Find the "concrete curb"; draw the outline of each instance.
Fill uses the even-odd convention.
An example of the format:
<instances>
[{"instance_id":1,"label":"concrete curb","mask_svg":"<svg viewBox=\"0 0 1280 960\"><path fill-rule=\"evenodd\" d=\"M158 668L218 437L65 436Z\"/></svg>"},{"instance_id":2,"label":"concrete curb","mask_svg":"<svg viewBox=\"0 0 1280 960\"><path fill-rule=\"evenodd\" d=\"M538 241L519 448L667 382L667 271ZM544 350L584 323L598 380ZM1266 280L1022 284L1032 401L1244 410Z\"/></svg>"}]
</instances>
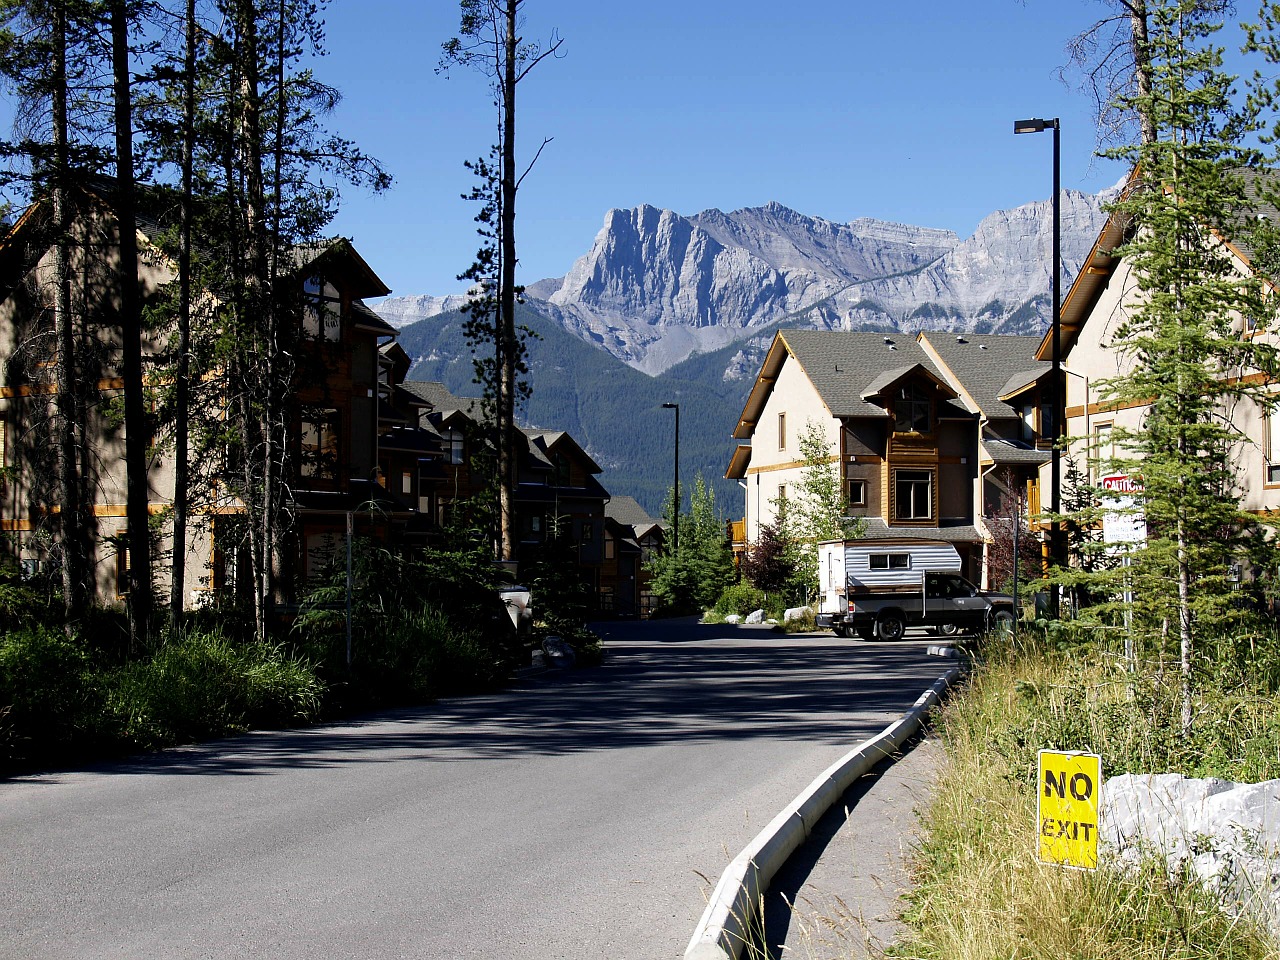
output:
<instances>
[{"instance_id":1,"label":"concrete curb","mask_svg":"<svg viewBox=\"0 0 1280 960\"><path fill-rule=\"evenodd\" d=\"M804 843L817 823L855 781L885 757L893 754L920 729L926 714L936 704L960 672L959 666L951 667L900 718L875 737L860 744L817 777L791 804L778 814L726 868L684 953L685 960L736 960L755 926L762 896L790 855Z\"/></svg>"}]
</instances>

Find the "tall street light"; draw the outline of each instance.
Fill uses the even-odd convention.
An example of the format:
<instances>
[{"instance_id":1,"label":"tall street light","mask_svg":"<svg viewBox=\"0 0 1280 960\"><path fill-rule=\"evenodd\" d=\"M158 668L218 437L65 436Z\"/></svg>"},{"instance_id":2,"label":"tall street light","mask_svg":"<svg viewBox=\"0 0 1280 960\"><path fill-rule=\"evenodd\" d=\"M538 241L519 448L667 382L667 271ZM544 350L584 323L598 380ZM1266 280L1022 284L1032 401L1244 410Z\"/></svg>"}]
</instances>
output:
<instances>
[{"instance_id":1,"label":"tall street light","mask_svg":"<svg viewBox=\"0 0 1280 960\"><path fill-rule=\"evenodd\" d=\"M678 403L667 402L662 404L662 408L675 410L674 457L673 506L673 553L678 555L678 530L680 507L681 503L679 481L679 437L680 409Z\"/></svg>"},{"instance_id":2,"label":"tall street light","mask_svg":"<svg viewBox=\"0 0 1280 960\"><path fill-rule=\"evenodd\" d=\"M1051 286L1052 308L1052 335L1053 445L1051 453L1051 511L1054 516L1050 532L1050 559L1055 566L1062 566L1064 561L1058 516L1061 512L1061 487L1060 442L1063 431L1065 417L1061 368L1061 300L1060 281L1061 277L1060 224L1060 125L1059 118L1018 120L1014 124L1014 134L1037 133L1051 129L1053 134L1052 177L1052 263ZM1055 589L1050 592L1050 610L1052 618L1059 619L1059 592Z\"/></svg>"}]
</instances>

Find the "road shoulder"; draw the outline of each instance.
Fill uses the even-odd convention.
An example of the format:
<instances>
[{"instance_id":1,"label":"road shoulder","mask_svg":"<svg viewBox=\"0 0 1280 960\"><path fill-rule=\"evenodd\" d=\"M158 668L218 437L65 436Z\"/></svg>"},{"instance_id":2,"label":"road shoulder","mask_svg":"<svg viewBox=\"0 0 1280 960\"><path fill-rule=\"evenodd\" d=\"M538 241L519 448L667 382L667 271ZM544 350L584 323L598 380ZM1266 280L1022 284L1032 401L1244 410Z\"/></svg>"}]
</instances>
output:
<instances>
[{"instance_id":1,"label":"road shoulder","mask_svg":"<svg viewBox=\"0 0 1280 960\"><path fill-rule=\"evenodd\" d=\"M917 811L928 800L930 788L943 761L943 750L936 741L918 737L897 761L884 761L854 784L818 823L805 846L791 857L772 883L765 905L765 929L769 957L809 960L844 960L877 955L896 936L901 893L907 889L910 846L919 829Z\"/></svg>"}]
</instances>

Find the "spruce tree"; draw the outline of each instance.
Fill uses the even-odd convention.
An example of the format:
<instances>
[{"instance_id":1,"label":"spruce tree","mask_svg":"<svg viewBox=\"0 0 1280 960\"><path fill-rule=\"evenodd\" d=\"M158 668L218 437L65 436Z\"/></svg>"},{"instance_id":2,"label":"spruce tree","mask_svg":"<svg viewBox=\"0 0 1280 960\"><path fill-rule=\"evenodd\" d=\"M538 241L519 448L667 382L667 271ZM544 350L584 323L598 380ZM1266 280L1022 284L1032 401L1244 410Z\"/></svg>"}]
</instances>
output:
<instances>
[{"instance_id":1,"label":"spruce tree","mask_svg":"<svg viewBox=\"0 0 1280 960\"><path fill-rule=\"evenodd\" d=\"M1254 529L1253 519L1240 511L1233 452L1245 439L1229 415L1233 405L1246 398L1267 404L1266 384L1251 374L1276 372L1275 348L1254 334L1268 311L1261 279L1238 271L1222 238L1232 239L1252 209L1241 168L1252 158L1237 142L1240 131L1232 100L1232 79L1222 71L1222 51L1212 40L1219 26L1203 17L1203 5L1192 0L1149 0L1147 40L1151 71L1150 88L1124 100L1153 135L1134 146L1114 151L1137 166L1141 179L1115 206L1129 222L1128 240L1115 252L1130 264L1137 287L1135 298L1114 333L1111 346L1121 355L1123 374L1102 384L1104 404L1147 407L1141 430L1116 430L1118 441L1142 474L1149 540L1134 558L1135 595L1141 598L1134 626L1157 644L1171 613L1180 666L1182 726L1191 727L1196 666L1202 642L1222 631L1233 615L1227 571Z\"/></svg>"}]
</instances>

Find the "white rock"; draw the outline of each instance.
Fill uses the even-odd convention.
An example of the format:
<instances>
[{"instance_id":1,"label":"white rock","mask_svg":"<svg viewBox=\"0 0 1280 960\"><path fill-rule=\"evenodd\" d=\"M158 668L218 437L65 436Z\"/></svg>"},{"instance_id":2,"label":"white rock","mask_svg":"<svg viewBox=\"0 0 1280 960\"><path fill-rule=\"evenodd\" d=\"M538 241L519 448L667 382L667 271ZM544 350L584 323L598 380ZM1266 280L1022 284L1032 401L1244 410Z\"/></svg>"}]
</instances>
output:
<instances>
[{"instance_id":1,"label":"white rock","mask_svg":"<svg viewBox=\"0 0 1280 960\"><path fill-rule=\"evenodd\" d=\"M746 618L745 623L750 624L759 624L764 622L764 612L762 609L751 612Z\"/></svg>"},{"instance_id":2,"label":"white rock","mask_svg":"<svg viewBox=\"0 0 1280 960\"><path fill-rule=\"evenodd\" d=\"M803 607L789 608L784 611L783 622L787 623L813 616L813 612L811 608L807 606L801 606Z\"/></svg>"},{"instance_id":3,"label":"white rock","mask_svg":"<svg viewBox=\"0 0 1280 960\"><path fill-rule=\"evenodd\" d=\"M735 625L741 623L742 617L736 614L730 614L724 617L723 622L727 624L733 624Z\"/></svg>"},{"instance_id":4,"label":"white rock","mask_svg":"<svg viewBox=\"0 0 1280 960\"><path fill-rule=\"evenodd\" d=\"M1269 927L1273 936L1280 940L1280 779L1256 784L1239 784L1216 779L1189 779L1176 774L1119 775L1104 784L1100 817L1100 836L1103 852L1130 866L1151 854L1166 857L1171 873L1187 865L1221 900L1232 914L1248 908Z\"/></svg>"}]
</instances>

